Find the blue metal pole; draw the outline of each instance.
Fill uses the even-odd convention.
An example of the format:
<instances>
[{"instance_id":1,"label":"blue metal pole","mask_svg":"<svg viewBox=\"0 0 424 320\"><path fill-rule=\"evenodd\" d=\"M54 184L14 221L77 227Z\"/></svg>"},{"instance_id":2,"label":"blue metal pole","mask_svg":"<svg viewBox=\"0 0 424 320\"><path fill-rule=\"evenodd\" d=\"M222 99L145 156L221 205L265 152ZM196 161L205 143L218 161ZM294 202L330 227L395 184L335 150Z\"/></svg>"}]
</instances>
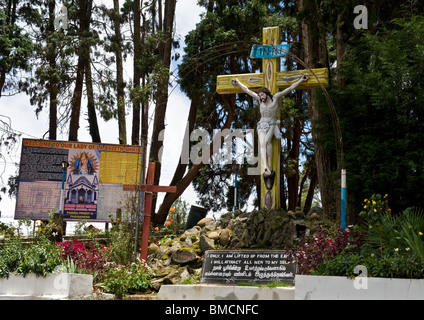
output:
<instances>
[{"instance_id":1,"label":"blue metal pole","mask_svg":"<svg viewBox=\"0 0 424 320\"><path fill-rule=\"evenodd\" d=\"M347 194L346 189L346 170L344 169L342 169L341 178L341 227L344 231L346 228L346 198Z\"/></svg>"},{"instance_id":2,"label":"blue metal pole","mask_svg":"<svg viewBox=\"0 0 424 320\"><path fill-rule=\"evenodd\" d=\"M59 213L62 214L63 214L64 208L64 190L66 175L66 170L63 170L62 181L61 193L60 200L60 208Z\"/></svg>"},{"instance_id":3,"label":"blue metal pole","mask_svg":"<svg viewBox=\"0 0 424 320\"><path fill-rule=\"evenodd\" d=\"M238 173L236 168L235 172L235 176L234 189L235 187L234 192L234 211L238 210L237 209L237 177Z\"/></svg>"}]
</instances>

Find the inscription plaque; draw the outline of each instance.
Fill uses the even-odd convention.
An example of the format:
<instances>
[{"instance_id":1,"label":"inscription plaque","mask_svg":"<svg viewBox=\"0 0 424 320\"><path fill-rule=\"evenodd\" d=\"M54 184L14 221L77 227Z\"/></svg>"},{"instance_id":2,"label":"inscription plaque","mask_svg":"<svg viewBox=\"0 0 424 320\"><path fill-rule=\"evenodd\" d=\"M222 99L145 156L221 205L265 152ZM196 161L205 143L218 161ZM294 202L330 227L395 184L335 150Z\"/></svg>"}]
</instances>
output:
<instances>
[{"instance_id":1,"label":"inscription plaque","mask_svg":"<svg viewBox=\"0 0 424 320\"><path fill-rule=\"evenodd\" d=\"M296 263L287 261L287 256L285 251L278 251L270 250L266 251L258 250L241 250L237 251L231 250L211 250L205 252L202 270L201 279L201 283L210 283L229 284L241 282L248 282L260 284L266 284L274 282L282 282L294 285L294 281L296 272Z\"/></svg>"}]
</instances>

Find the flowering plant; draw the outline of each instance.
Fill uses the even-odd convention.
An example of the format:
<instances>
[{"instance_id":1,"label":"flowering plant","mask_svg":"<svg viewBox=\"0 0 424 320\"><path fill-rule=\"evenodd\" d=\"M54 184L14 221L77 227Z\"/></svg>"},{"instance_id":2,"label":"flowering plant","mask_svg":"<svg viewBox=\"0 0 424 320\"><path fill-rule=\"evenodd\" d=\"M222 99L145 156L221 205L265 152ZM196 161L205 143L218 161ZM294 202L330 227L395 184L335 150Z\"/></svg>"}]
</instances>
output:
<instances>
[{"instance_id":1,"label":"flowering plant","mask_svg":"<svg viewBox=\"0 0 424 320\"><path fill-rule=\"evenodd\" d=\"M74 239L69 241L65 241L61 243L58 243L62 251L62 257L64 261L72 260L76 267L78 269L82 271L95 272L98 274L104 271L106 264L108 260L109 250L109 246L105 247L101 245L95 245L91 242L80 242L76 239Z\"/></svg>"},{"instance_id":2,"label":"flowering plant","mask_svg":"<svg viewBox=\"0 0 424 320\"><path fill-rule=\"evenodd\" d=\"M319 264L326 260L329 260L344 252L358 251L362 243L361 235L357 232L349 229L344 230L340 228L334 230L321 228L311 237L302 237L299 242L297 249L288 251L289 259L297 261L298 271L301 274L309 274L314 271Z\"/></svg>"},{"instance_id":3,"label":"flowering plant","mask_svg":"<svg viewBox=\"0 0 424 320\"><path fill-rule=\"evenodd\" d=\"M388 202L388 193L383 196L379 194L373 194L370 199L365 199L364 202L363 211L361 211L359 215L364 218L370 229L377 226L381 220L382 216L391 214L391 209Z\"/></svg>"}]
</instances>

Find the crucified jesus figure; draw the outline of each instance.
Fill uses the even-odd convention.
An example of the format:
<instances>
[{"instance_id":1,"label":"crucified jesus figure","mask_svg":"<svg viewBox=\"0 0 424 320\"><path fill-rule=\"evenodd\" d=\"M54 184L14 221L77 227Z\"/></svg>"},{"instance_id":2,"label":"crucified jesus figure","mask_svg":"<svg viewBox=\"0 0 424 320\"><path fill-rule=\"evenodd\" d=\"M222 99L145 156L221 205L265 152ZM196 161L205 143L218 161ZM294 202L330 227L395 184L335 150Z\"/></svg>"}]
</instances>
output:
<instances>
[{"instance_id":1,"label":"crucified jesus figure","mask_svg":"<svg viewBox=\"0 0 424 320\"><path fill-rule=\"evenodd\" d=\"M242 91L259 101L261 118L257 128L258 133L261 158L261 160L264 164L264 171L263 175L265 180L271 178L272 182L271 186L266 188L272 189L273 182L272 175L275 176L275 172L271 170L272 168L273 148L271 143L273 136L278 139L282 139L282 135L279 129L278 125L280 122L276 117L279 107L279 100L284 96L295 89L303 82L308 81L309 76L306 72L304 75L300 76L299 80L288 88L283 91L277 93L273 96L267 88L260 88L258 94L248 88L237 79L232 79L232 84L236 86L237 84L242 90Z\"/></svg>"}]
</instances>

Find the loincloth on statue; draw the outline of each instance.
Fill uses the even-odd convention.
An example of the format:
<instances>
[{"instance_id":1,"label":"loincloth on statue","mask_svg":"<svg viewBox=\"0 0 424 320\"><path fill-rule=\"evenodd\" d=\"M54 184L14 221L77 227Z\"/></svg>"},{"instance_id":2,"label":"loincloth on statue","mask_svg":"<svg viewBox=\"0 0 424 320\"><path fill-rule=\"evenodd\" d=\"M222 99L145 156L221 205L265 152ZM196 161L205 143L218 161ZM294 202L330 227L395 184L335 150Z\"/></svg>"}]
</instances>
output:
<instances>
[{"instance_id":1,"label":"loincloth on statue","mask_svg":"<svg viewBox=\"0 0 424 320\"><path fill-rule=\"evenodd\" d=\"M275 122L258 122L257 125L257 129L259 130L261 130L259 129L268 131L269 130L271 126L280 124L281 122L282 121L278 120Z\"/></svg>"}]
</instances>

